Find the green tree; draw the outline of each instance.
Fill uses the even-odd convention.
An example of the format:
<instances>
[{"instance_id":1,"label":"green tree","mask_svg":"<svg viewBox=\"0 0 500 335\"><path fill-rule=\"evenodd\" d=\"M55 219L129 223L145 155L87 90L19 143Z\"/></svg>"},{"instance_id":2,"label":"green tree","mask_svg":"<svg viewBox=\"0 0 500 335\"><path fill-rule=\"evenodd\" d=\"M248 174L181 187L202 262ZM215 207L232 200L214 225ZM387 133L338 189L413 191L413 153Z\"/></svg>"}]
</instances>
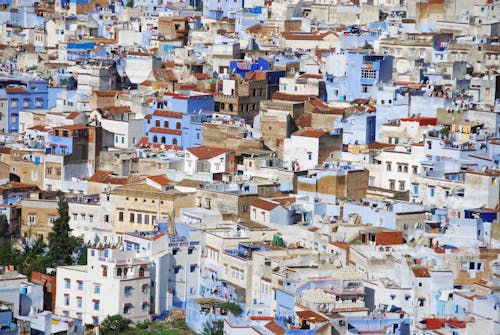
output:
<instances>
[{"instance_id":1,"label":"green tree","mask_svg":"<svg viewBox=\"0 0 500 335\"><path fill-rule=\"evenodd\" d=\"M101 331L103 335L111 335L120 334L124 332L128 329L129 325L129 322L120 315L112 315L103 320L100 327L100 331Z\"/></svg>"},{"instance_id":2,"label":"green tree","mask_svg":"<svg viewBox=\"0 0 500 335\"><path fill-rule=\"evenodd\" d=\"M0 265L12 265L16 266L21 263L22 263L22 255L16 250L15 249L13 244L9 239L8 241L1 243L0 244Z\"/></svg>"},{"instance_id":3,"label":"green tree","mask_svg":"<svg viewBox=\"0 0 500 335\"><path fill-rule=\"evenodd\" d=\"M75 254L82 251L83 241L82 239L71 235L71 230L69 226L69 209L67 201L61 196L58 203L58 211L59 217L54 221L52 229L48 236L49 245L48 257L53 267L65 265L71 265L75 264Z\"/></svg>"},{"instance_id":4,"label":"green tree","mask_svg":"<svg viewBox=\"0 0 500 335\"><path fill-rule=\"evenodd\" d=\"M224 324L223 320L219 320L211 322L209 321L205 322L203 326L202 335L223 335L223 332Z\"/></svg>"},{"instance_id":5,"label":"green tree","mask_svg":"<svg viewBox=\"0 0 500 335\"><path fill-rule=\"evenodd\" d=\"M227 301L225 301L219 305L219 307L232 313L233 315L238 316L242 313L242 308L237 304L233 302Z\"/></svg>"},{"instance_id":6,"label":"green tree","mask_svg":"<svg viewBox=\"0 0 500 335\"><path fill-rule=\"evenodd\" d=\"M134 0L127 0L126 5L126 7L133 8L134 6Z\"/></svg>"}]
</instances>

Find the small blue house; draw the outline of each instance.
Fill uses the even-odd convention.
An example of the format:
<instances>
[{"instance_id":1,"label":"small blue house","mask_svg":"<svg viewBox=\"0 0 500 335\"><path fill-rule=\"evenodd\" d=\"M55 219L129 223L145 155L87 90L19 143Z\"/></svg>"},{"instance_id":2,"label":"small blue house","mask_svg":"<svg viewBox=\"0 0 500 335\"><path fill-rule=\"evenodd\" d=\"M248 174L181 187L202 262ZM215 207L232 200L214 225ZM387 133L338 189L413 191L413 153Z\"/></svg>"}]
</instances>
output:
<instances>
[{"instance_id":1,"label":"small blue house","mask_svg":"<svg viewBox=\"0 0 500 335\"><path fill-rule=\"evenodd\" d=\"M6 131L10 133L15 133L19 132L19 114L21 110L46 109L48 108L48 84L46 80L40 80L21 78L0 78L0 86L4 89L0 91L5 94L7 99L8 119L7 127Z\"/></svg>"},{"instance_id":2,"label":"small blue house","mask_svg":"<svg viewBox=\"0 0 500 335\"><path fill-rule=\"evenodd\" d=\"M163 96L163 101L158 101L154 104L153 109L150 113L145 116L144 121L145 136L148 138L148 142L175 146L184 149L202 145L202 122L209 118L214 109L214 100L212 95L208 94L196 94L193 92L184 92L183 94L173 93L168 93Z\"/></svg>"}]
</instances>

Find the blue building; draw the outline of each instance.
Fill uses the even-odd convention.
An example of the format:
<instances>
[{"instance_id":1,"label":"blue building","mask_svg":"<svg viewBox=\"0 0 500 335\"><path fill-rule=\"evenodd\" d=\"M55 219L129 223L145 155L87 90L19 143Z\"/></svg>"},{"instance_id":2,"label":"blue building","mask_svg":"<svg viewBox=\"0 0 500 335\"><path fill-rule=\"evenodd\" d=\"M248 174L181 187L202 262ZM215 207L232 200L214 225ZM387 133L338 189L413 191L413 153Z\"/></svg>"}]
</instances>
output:
<instances>
[{"instance_id":1,"label":"blue building","mask_svg":"<svg viewBox=\"0 0 500 335\"><path fill-rule=\"evenodd\" d=\"M346 119L343 118L335 120L334 125L335 129L339 128L343 128L343 144L351 144L360 145L369 144L374 142L376 137L376 113L370 113L366 112L359 114L353 114Z\"/></svg>"},{"instance_id":2,"label":"blue building","mask_svg":"<svg viewBox=\"0 0 500 335\"><path fill-rule=\"evenodd\" d=\"M335 76L331 74L326 74L324 79L326 86L328 101L337 100L351 101L358 98L370 98L373 94L372 89L376 84L383 83L388 83L392 81L393 56L387 55L378 55L367 52L352 51L348 51L346 55L344 67L346 70L342 76ZM339 55L333 53L332 57L343 57L343 54Z\"/></svg>"},{"instance_id":3,"label":"blue building","mask_svg":"<svg viewBox=\"0 0 500 335\"><path fill-rule=\"evenodd\" d=\"M50 145L45 151L50 154L63 155L72 155L77 159L86 160L88 156L88 129L85 125L79 124L71 125L56 127L53 129L53 133L49 137Z\"/></svg>"},{"instance_id":4,"label":"blue building","mask_svg":"<svg viewBox=\"0 0 500 335\"><path fill-rule=\"evenodd\" d=\"M189 92L184 92L183 94L169 93L165 94L162 101L155 102L151 113L145 116L144 121L144 125L145 133L149 143L155 143L176 146L184 149L202 145L202 122L209 118L214 108L214 99L212 95L206 94L193 94Z\"/></svg>"},{"instance_id":5,"label":"blue building","mask_svg":"<svg viewBox=\"0 0 500 335\"><path fill-rule=\"evenodd\" d=\"M409 319L386 319L358 318L351 318L347 322L347 335L356 334L362 334L366 333L373 334L383 334L406 335L410 335L410 323Z\"/></svg>"},{"instance_id":6,"label":"blue building","mask_svg":"<svg viewBox=\"0 0 500 335\"><path fill-rule=\"evenodd\" d=\"M19 114L21 110L46 109L48 108L48 88L47 81L43 80L37 80L21 78L0 78L0 85L3 89L0 90L0 94L6 96L7 100L7 122L2 124L7 125L6 129L1 129L10 133L17 133L19 130Z\"/></svg>"},{"instance_id":7,"label":"blue building","mask_svg":"<svg viewBox=\"0 0 500 335\"><path fill-rule=\"evenodd\" d=\"M255 71L260 70L270 70L270 65L268 61L261 57L260 56L256 62L248 63L243 60L239 61L230 61L229 69L231 74L239 74L243 78L245 78L246 73Z\"/></svg>"},{"instance_id":8,"label":"blue building","mask_svg":"<svg viewBox=\"0 0 500 335\"><path fill-rule=\"evenodd\" d=\"M209 0L204 2L203 12L203 16L207 17L210 19L221 19L225 18L232 19L236 18L238 12L241 12L243 5L243 0Z\"/></svg>"}]
</instances>

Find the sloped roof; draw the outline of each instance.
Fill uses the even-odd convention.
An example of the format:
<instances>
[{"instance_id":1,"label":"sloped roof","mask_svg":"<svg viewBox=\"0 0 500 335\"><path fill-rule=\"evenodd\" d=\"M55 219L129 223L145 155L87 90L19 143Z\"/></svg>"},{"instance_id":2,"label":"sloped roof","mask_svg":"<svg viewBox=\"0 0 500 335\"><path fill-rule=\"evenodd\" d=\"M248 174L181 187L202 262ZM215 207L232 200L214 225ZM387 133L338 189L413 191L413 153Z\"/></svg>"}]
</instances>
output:
<instances>
[{"instance_id":1,"label":"sloped roof","mask_svg":"<svg viewBox=\"0 0 500 335\"><path fill-rule=\"evenodd\" d=\"M286 330L282 328L279 324L274 321L271 321L265 325L265 329L266 328L274 334L277 335L284 335L286 334Z\"/></svg>"},{"instance_id":2,"label":"sloped roof","mask_svg":"<svg viewBox=\"0 0 500 335\"><path fill-rule=\"evenodd\" d=\"M98 170L87 180L90 182L103 183L119 185L124 185L130 182L128 177L122 177L114 175L112 171L108 171Z\"/></svg>"},{"instance_id":3,"label":"sloped roof","mask_svg":"<svg viewBox=\"0 0 500 335\"><path fill-rule=\"evenodd\" d=\"M220 148L208 146L200 146L198 147L194 147L187 149L188 152L200 159L207 159L215 157L227 152L231 152L234 150L224 148Z\"/></svg>"},{"instance_id":4,"label":"sloped roof","mask_svg":"<svg viewBox=\"0 0 500 335\"><path fill-rule=\"evenodd\" d=\"M294 136L308 137L319 138L323 136L329 132L323 130L317 129L303 129L305 130L300 130L292 134Z\"/></svg>"},{"instance_id":5,"label":"sloped roof","mask_svg":"<svg viewBox=\"0 0 500 335\"><path fill-rule=\"evenodd\" d=\"M416 278L417 277L423 278L426 277L430 277L430 273L428 268L424 267L413 267L412 270Z\"/></svg>"},{"instance_id":6,"label":"sloped roof","mask_svg":"<svg viewBox=\"0 0 500 335\"><path fill-rule=\"evenodd\" d=\"M155 175L157 176L152 176L146 177L149 179L162 186L165 186L170 184L171 180L169 179L164 175Z\"/></svg>"},{"instance_id":7,"label":"sloped roof","mask_svg":"<svg viewBox=\"0 0 500 335\"><path fill-rule=\"evenodd\" d=\"M155 110L153 113L154 116L157 116L175 118L182 119L183 113L179 112L170 111L164 110Z\"/></svg>"},{"instance_id":8,"label":"sloped roof","mask_svg":"<svg viewBox=\"0 0 500 335\"><path fill-rule=\"evenodd\" d=\"M262 209L266 211L269 211L277 207L279 204L268 201L264 199L258 198L251 204L251 206L256 207L260 209Z\"/></svg>"}]
</instances>

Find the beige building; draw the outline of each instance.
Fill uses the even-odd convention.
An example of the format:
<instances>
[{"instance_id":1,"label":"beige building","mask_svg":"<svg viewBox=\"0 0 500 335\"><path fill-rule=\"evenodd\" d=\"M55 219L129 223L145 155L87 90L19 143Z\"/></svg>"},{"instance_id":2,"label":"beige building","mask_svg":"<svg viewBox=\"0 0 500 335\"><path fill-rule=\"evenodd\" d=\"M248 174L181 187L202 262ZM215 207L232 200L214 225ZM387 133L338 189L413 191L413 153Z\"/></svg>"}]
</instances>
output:
<instances>
[{"instance_id":1,"label":"beige building","mask_svg":"<svg viewBox=\"0 0 500 335\"><path fill-rule=\"evenodd\" d=\"M165 219L172 224L175 217L178 217L180 208L190 207L194 207L194 198L191 193L184 193L176 190L167 178L161 175L159 176L152 176L138 182L115 188L110 194L114 202L114 218L115 222L114 233L123 233L133 231L145 231L152 230L158 219Z\"/></svg>"},{"instance_id":2,"label":"beige building","mask_svg":"<svg viewBox=\"0 0 500 335\"><path fill-rule=\"evenodd\" d=\"M58 217L58 199L37 199L38 193L35 193L32 198L22 200L21 205L22 209L21 212L21 235L26 238L31 238L36 239L41 237L47 242L48 234L52 229L53 223Z\"/></svg>"}]
</instances>

